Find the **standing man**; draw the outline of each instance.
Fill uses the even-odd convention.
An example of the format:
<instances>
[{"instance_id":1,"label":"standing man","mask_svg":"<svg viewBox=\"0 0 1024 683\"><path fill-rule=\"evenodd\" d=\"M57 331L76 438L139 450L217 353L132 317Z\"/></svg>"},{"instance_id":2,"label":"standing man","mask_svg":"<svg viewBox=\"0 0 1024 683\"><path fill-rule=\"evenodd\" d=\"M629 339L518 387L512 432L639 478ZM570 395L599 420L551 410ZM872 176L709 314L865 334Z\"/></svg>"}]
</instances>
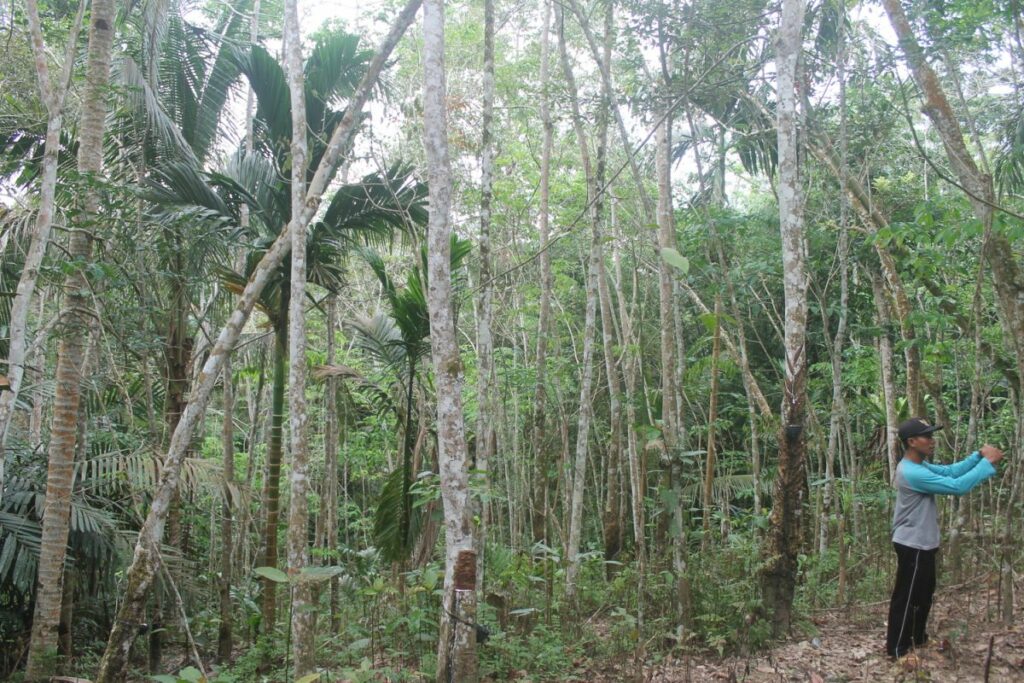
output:
<instances>
[{"instance_id":1,"label":"standing man","mask_svg":"<svg viewBox=\"0 0 1024 683\"><path fill-rule=\"evenodd\" d=\"M892 538L898 561L897 574L889 611L886 648L889 657L901 657L927 641L926 624L935 587L935 559L940 539L935 494L963 495L996 473L995 465L1004 455L999 449L987 444L963 460L951 465L938 465L928 462L935 450L934 432L942 429L942 425L932 425L923 418L912 418L899 425L898 434L904 448L904 455L895 472L894 484L897 489Z\"/></svg>"}]
</instances>

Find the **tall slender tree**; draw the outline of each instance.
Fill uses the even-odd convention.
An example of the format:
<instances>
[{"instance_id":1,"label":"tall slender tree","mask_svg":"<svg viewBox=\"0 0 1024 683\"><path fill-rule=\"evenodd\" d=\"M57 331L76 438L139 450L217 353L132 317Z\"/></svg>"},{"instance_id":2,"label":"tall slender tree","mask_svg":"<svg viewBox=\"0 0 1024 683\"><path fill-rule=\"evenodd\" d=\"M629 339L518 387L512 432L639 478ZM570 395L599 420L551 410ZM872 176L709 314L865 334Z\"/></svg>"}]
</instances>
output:
<instances>
[{"instance_id":1,"label":"tall slender tree","mask_svg":"<svg viewBox=\"0 0 1024 683\"><path fill-rule=\"evenodd\" d=\"M533 541L547 541L547 525L550 467L545 445L547 390L546 385L548 345L552 315L551 306L553 284L550 249L544 247L540 254L540 296L535 365L535 385L532 414L531 453L533 460L531 520ZM540 114L542 130L538 212L537 217L539 242L543 247L548 244L550 237L549 223L550 211L550 172L553 141L553 123L550 111L551 88L550 79L550 48L551 0L541 0L544 6L540 48Z\"/></svg>"},{"instance_id":2,"label":"tall slender tree","mask_svg":"<svg viewBox=\"0 0 1024 683\"><path fill-rule=\"evenodd\" d=\"M291 454L290 485L290 503L287 538L288 574L295 580L308 563L308 521L309 459L307 433L308 413L306 398L306 335L305 296L307 276L306 230L296 229L291 234L291 252L289 332L289 419ZM291 181L291 223L299 226L306 194L307 150L307 122L301 34L299 26L297 0L285 0L284 44L286 73L291 106L291 139L290 143ZM306 581L292 584L291 631L295 657L294 673L296 677L306 676L315 667L314 645L315 615L310 584Z\"/></svg>"},{"instance_id":3,"label":"tall slender tree","mask_svg":"<svg viewBox=\"0 0 1024 683\"><path fill-rule=\"evenodd\" d=\"M762 594L770 614L773 634L778 638L788 633L792 620L792 608L802 536L802 519L806 488L807 357L806 351L807 303L806 247L803 214L804 197L802 188L798 152L798 95L797 90L805 0L784 0L777 42L777 82L778 186L785 305L784 322L785 365L778 466L768 538L768 557L761 575Z\"/></svg>"},{"instance_id":4,"label":"tall slender tree","mask_svg":"<svg viewBox=\"0 0 1024 683\"><path fill-rule=\"evenodd\" d=\"M445 56L445 17L443 0L425 0L424 5L423 32L423 92L424 142L427 160L430 207L427 242L428 264L428 304L431 334L431 352L437 390L438 459L445 528L445 575L438 654L437 679L439 683L472 682L476 680L475 632L473 627L476 609L476 568L468 483L467 452L461 396L463 375L456 334L450 263L451 241L449 237L452 185L447 126Z\"/></svg>"},{"instance_id":5,"label":"tall slender tree","mask_svg":"<svg viewBox=\"0 0 1024 683\"><path fill-rule=\"evenodd\" d=\"M479 250L480 254L480 290L477 320L477 354L479 363L477 389L478 416L476 430L475 469L487 476L494 452L495 437L496 402L494 398L494 345L492 333L493 297L491 238L494 151L493 136L493 120L495 80L494 50L495 16L494 0L484 0L483 106L482 118L480 226ZM484 503L479 512L479 528L474 538L477 550L477 588L483 590L484 552L487 534L489 507Z\"/></svg>"},{"instance_id":6,"label":"tall slender tree","mask_svg":"<svg viewBox=\"0 0 1024 683\"><path fill-rule=\"evenodd\" d=\"M567 552L566 599L575 609L577 593L577 579L580 568L579 550L581 535L585 475L590 448L590 432L593 409L592 392L596 321L599 293L599 274L601 267L601 190L598 184L598 172L590 157L590 138L587 134L580 108L577 84L569 58L563 10L557 5L555 12L562 72L569 92L573 124L586 177L588 215L591 223L591 237L589 249L585 295L585 313L583 333L583 352L581 361L579 405L574 458L571 469L571 486L569 490L570 512Z\"/></svg>"}]
</instances>

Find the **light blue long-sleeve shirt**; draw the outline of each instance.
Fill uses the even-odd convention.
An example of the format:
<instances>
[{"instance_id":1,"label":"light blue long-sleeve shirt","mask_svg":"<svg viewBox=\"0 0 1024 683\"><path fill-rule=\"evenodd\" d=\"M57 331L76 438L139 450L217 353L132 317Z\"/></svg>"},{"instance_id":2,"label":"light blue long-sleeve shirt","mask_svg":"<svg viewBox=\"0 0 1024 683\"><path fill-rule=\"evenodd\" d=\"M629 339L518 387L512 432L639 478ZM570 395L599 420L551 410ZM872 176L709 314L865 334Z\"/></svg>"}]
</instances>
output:
<instances>
[{"instance_id":1,"label":"light blue long-sleeve shirt","mask_svg":"<svg viewBox=\"0 0 1024 683\"><path fill-rule=\"evenodd\" d=\"M935 494L963 495L996 472L994 466L976 451L962 461L949 465L938 465L926 462L916 463L906 459L901 460L896 470L894 484L898 490L893 522L892 541L909 547L925 550L937 548L940 543Z\"/></svg>"}]
</instances>

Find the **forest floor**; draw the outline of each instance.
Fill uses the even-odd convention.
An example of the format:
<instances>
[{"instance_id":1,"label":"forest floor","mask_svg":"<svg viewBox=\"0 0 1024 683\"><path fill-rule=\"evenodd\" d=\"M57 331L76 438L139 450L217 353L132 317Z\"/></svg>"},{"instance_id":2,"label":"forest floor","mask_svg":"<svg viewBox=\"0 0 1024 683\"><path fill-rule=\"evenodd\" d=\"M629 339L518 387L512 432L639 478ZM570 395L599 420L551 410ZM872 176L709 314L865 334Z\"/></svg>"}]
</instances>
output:
<instances>
[{"instance_id":1,"label":"forest floor","mask_svg":"<svg viewBox=\"0 0 1024 683\"><path fill-rule=\"evenodd\" d=\"M815 635L785 642L769 650L744 657L719 658L714 655L667 659L644 670L643 681L654 683L699 682L772 683L799 681L810 683L883 682L976 682L1007 683L1024 681L1024 625L1004 626L995 618L997 596L976 590L978 585L990 585L987 580L976 584L937 591L929 626L931 638L928 644L913 655L894 662L884 653L884 636L887 602L818 612L813 615ZM631 680L631 664L622 662L579 672L579 679L605 683Z\"/></svg>"}]
</instances>

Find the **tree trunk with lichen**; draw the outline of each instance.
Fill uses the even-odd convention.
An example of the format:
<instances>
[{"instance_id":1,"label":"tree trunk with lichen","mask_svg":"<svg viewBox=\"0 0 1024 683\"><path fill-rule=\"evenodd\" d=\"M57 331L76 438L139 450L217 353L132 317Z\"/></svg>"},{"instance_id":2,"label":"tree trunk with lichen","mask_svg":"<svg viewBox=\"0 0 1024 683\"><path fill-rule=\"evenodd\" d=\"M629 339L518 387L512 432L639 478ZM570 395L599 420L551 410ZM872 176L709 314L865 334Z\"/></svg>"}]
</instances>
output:
<instances>
[{"instance_id":1,"label":"tree trunk with lichen","mask_svg":"<svg viewBox=\"0 0 1024 683\"><path fill-rule=\"evenodd\" d=\"M778 465L768 537L768 556L761 573L761 587L765 607L770 616L773 635L778 638L788 634L792 621L792 605L797 577L798 559L803 541L802 521L806 499L806 399L807 367L806 344L807 307L806 243L804 239L803 200L798 153L798 126L797 83L804 11L804 0L783 0L782 16L777 45L778 94L777 115L779 170L778 190L785 304L784 325L785 362Z\"/></svg>"},{"instance_id":2,"label":"tree trunk with lichen","mask_svg":"<svg viewBox=\"0 0 1024 683\"><path fill-rule=\"evenodd\" d=\"M436 382L438 459L445 528L445 575L438 649L437 680L441 683L471 683L476 680L475 623L476 563L469 492L467 452L461 394L464 380L456 335L454 300L452 293L450 250L452 183L447 131L443 0L425 0L423 23L423 84L424 141L428 171L429 211L427 242L427 301L431 333L431 353Z\"/></svg>"},{"instance_id":3,"label":"tree trunk with lichen","mask_svg":"<svg viewBox=\"0 0 1024 683\"><path fill-rule=\"evenodd\" d=\"M308 563L308 523L309 459L307 433L308 413L306 398L306 319L305 310L307 271L306 229L302 216L306 194L307 149L303 62L297 0L284 0L284 37L285 69L290 97L292 124L292 135L290 152L291 172L291 222L296 228L291 231L291 259L288 328L290 470L290 504L287 529L287 557L288 575L294 582ZM294 652L294 677L298 679L312 672L315 667L314 639L316 616L311 587L308 582L299 581L291 586L292 596L290 629Z\"/></svg>"},{"instance_id":4,"label":"tree trunk with lichen","mask_svg":"<svg viewBox=\"0 0 1024 683\"><path fill-rule=\"evenodd\" d=\"M576 81L569 60L564 28L564 16L561 8L556 6L555 19L558 28L560 60L569 95L573 122L587 183L587 195L591 225L591 240L587 269L586 298L578 416L574 459L571 472L569 535L567 548L566 589L566 600L572 608L576 608L577 588L576 582L580 567L579 550L582 527L582 516L585 476L589 451L590 424L592 417L592 388L597 308L599 295L599 273L601 269L601 197L598 178L604 169L595 167L590 157L589 140L580 110ZM603 148L607 122L605 111L601 128L602 137L597 143ZM603 149L599 154L598 167L603 166Z\"/></svg>"},{"instance_id":5,"label":"tree trunk with lichen","mask_svg":"<svg viewBox=\"0 0 1024 683\"><path fill-rule=\"evenodd\" d=\"M218 629L218 659L222 664L230 661L233 643L233 622L231 596L232 574L232 560L234 552L232 493L235 478L234 467L234 389L230 358L225 358L222 382L223 412L222 435L222 448L224 488L223 492L221 528L221 575L219 579L219 601L220 621Z\"/></svg>"},{"instance_id":6,"label":"tree trunk with lichen","mask_svg":"<svg viewBox=\"0 0 1024 683\"><path fill-rule=\"evenodd\" d=\"M495 446L496 401L494 395L495 374L494 365L494 344L491 330L493 302L492 261L490 237L493 190L493 161L494 155L492 125L494 100L494 43L495 21L494 0L485 0L482 139L481 144L481 184L479 252L480 256L480 291L477 320L477 353L479 366L477 388L478 411L475 448L475 469L485 477L485 491L489 486L489 469ZM482 501L478 508L478 528L475 540L477 567L476 583L479 590L483 590L484 555L488 524L489 506Z\"/></svg>"}]
</instances>

